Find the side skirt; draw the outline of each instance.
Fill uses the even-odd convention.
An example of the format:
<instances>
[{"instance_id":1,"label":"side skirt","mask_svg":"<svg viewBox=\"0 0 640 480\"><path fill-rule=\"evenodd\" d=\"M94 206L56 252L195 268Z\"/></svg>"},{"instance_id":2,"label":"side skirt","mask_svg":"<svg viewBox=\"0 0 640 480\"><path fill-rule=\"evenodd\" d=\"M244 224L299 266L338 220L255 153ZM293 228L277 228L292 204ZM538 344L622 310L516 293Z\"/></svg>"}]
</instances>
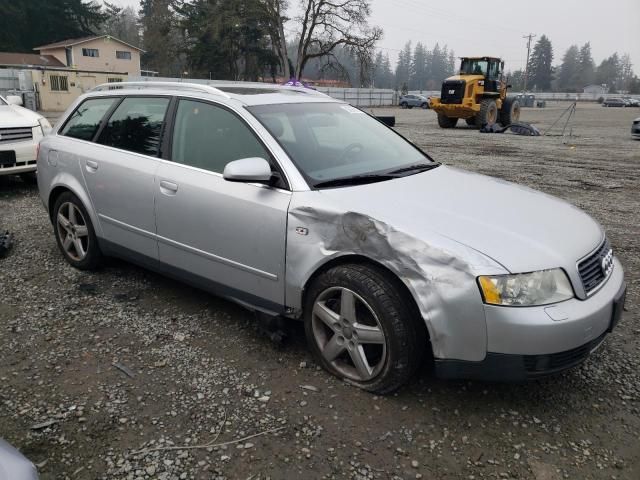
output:
<instances>
[{"instance_id":1,"label":"side skirt","mask_svg":"<svg viewBox=\"0 0 640 480\"><path fill-rule=\"evenodd\" d=\"M285 314L286 310L285 306L214 281L173 266L163 263L159 260L141 254L104 239L98 239L100 248L105 255L119 258L147 269L178 280L212 294L234 302L250 310L256 311L273 317Z\"/></svg>"}]
</instances>

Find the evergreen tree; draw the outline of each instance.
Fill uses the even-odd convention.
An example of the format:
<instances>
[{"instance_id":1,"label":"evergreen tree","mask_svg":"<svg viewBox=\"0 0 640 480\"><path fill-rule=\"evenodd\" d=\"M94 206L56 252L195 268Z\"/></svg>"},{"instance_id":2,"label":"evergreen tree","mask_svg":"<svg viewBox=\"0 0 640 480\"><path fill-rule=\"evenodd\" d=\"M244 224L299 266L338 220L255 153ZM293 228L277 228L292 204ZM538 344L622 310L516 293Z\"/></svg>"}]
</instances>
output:
<instances>
[{"instance_id":1,"label":"evergreen tree","mask_svg":"<svg viewBox=\"0 0 640 480\"><path fill-rule=\"evenodd\" d=\"M426 88L427 74L427 51L422 43L418 42L414 50L411 66L410 85L410 90L423 90Z\"/></svg>"},{"instance_id":2,"label":"evergreen tree","mask_svg":"<svg viewBox=\"0 0 640 480\"><path fill-rule=\"evenodd\" d=\"M62 40L76 38L95 34L107 17L101 10L101 5L94 1L80 0L0 0L0 51L26 52L33 53L33 48Z\"/></svg>"},{"instance_id":3,"label":"evergreen tree","mask_svg":"<svg viewBox=\"0 0 640 480\"><path fill-rule=\"evenodd\" d=\"M553 77L552 63L553 61L553 51L551 42L546 35L542 35L535 45L531 56L529 60L528 71L528 80L527 84L529 89L535 89L541 91L550 90Z\"/></svg>"},{"instance_id":4,"label":"evergreen tree","mask_svg":"<svg viewBox=\"0 0 640 480\"><path fill-rule=\"evenodd\" d=\"M142 54L141 63L144 69L156 71L162 76L182 76L184 69L184 63L180 58L181 40L177 26L177 20L175 12L171 7L172 0L141 0L139 13L142 30L142 48L146 51Z\"/></svg>"},{"instance_id":5,"label":"evergreen tree","mask_svg":"<svg viewBox=\"0 0 640 480\"><path fill-rule=\"evenodd\" d=\"M396 79L396 85L407 85L407 89L410 81L412 53L411 41L408 41L403 49L399 54L395 73Z\"/></svg>"},{"instance_id":6,"label":"evergreen tree","mask_svg":"<svg viewBox=\"0 0 640 480\"><path fill-rule=\"evenodd\" d=\"M581 65L580 58L580 50L576 45L572 45L565 53L559 71L557 81L557 90L565 92L575 92L582 87L582 83L580 75L580 69Z\"/></svg>"},{"instance_id":7,"label":"evergreen tree","mask_svg":"<svg viewBox=\"0 0 640 480\"><path fill-rule=\"evenodd\" d=\"M596 82L599 84L606 85L609 89L610 93L616 93L621 87L621 80L623 76L623 68L621 60L617 53L615 53L601 62L597 69L596 76Z\"/></svg>"},{"instance_id":8,"label":"evergreen tree","mask_svg":"<svg viewBox=\"0 0 640 480\"><path fill-rule=\"evenodd\" d=\"M578 67L579 75L582 87L592 84L595 80L595 64L592 57L590 43L586 42L580 49L578 57Z\"/></svg>"},{"instance_id":9,"label":"evergreen tree","mask_svg":"<svg viewBox=\"0 0 640 480\"><path fill-rule=\"evenodd\" d=\"M105 1L105 6L104 11L106 19L101 28L99 33L110 35L134 46L139 46L141 42L138 25L138 18L134 9L130 7L123 8Z\"/></svg>"}]
</instances>

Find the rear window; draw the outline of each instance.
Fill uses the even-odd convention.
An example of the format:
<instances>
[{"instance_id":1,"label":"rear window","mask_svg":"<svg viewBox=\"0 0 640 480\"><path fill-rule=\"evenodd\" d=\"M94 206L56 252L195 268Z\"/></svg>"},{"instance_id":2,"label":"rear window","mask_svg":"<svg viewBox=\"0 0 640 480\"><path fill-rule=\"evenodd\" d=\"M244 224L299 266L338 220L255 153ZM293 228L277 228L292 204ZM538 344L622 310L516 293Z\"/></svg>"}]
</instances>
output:
<instances>
[{"instance_id":1,"label":"rear window","mask_svg":"<svg viewBox=\"0 0 640 480\"><path fill-rule=\"evenodd\" d=\"M61 135L84 140L91 141L96 133L102 119L107 112L119 98L110 97L112 98L99 98L89 99L83 102L74 112L64 125L60 132Z\"/></svg>"},{"instance_id":2,"label":"rear window","mask_svg":"<svg viewBox=\"0 0 640 480\"><path fill-rule=\"evenodd\" d=\"M154 156L158 155L162 127L169 102L169 98L143 97L129 97L124 100L112 114L100 135L98 143L108 146L138 153Z\"/></svg>"}]
</instances>

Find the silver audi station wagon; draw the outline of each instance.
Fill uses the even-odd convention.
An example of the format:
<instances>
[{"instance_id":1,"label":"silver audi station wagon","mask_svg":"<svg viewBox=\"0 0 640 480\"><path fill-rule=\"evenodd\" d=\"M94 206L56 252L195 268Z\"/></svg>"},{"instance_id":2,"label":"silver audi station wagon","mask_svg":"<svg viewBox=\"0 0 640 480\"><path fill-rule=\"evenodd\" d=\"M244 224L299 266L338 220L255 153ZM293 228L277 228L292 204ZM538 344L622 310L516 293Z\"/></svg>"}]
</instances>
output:
<instances>
[{"instance_id":1,"label":"silver audi station wagon","mask_svg":"<svg viewBox=\"0 0 640 480\"><path fill-rule=\"evenodd\" d=\"M405 383L420 364L430 358L439 377L517 381L549 375L579 364L602 343L621 317L626 289L622 269L601 226L585 213L566 202L518 185L442 165L391 129L360 110L309 89L235 84L216 87L183 83L142 82L100 86L78 99L40 146L37 166L40 195L51 219L58 246L68 262L79 270L98 267L103 256L118 256L238 302L263 314L303 320L310 348L318 363L335 375L371 392L388 393Z\"/></svg>"}]
</instances>

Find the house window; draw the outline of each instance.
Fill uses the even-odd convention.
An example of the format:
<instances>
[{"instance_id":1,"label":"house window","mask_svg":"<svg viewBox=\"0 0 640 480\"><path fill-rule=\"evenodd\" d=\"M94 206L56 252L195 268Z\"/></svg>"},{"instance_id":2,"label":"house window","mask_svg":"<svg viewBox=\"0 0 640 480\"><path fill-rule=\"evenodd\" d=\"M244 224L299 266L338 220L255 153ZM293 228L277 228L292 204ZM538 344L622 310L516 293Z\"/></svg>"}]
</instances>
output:
<instances>
[{"instance_id":1,"label":"house window","mask_svg":"<svg viewBox=\"0 0 640 480\"><path fill-rule=\"evenodd\" d=\"M66 64L68 66L72 66L73 62L72 57L72 49L68 47L65 48Z\"/></svg>"},{"instance_id":2,"label":"house window","mask_svg":"<svg viewBox=\"0 0 640 480\"><path fill-rule=\"evenodd\" d=\"M99 57L99 50L97 49L86 48L82 48L82 52L83 56L88 57Z\"/></svg>"},{"instance_id":3,"label":"house window","mask_svg":"<svg viewBox=\"0 0 640 480\"><path fill-rule=\"evenodd\" d=\"M131 60L131 52L127 51L117 51L116 49L116 58L118 59L127 60Z\"/></svg>"},{"instance_id":4,"label":"house window","mask_svg":"<svg viewBox=\"0 0 640 480\"><path fill-rule=\"evenodd\" d=\"M51 91L68 91L68 80L66 76L56 75L50 75L50 83Z\"/></svg>"}]
</instances>

